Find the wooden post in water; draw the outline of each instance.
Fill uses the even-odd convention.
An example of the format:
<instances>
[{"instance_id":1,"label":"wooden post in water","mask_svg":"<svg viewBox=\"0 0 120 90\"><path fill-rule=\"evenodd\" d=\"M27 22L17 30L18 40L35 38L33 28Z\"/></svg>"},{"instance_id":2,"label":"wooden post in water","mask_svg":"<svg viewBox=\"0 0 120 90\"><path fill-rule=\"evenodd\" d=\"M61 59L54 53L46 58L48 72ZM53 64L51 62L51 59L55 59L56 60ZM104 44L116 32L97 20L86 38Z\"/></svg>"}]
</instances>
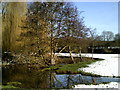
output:
<instances>
[{"instance_id":1,"label":"wooden post in water","mask_svg":"<svg viewBox=\"0 0 120 90\"><path fill-rule=\"evenodd\" d=\"M93 76L92 78L92 83L95 84L96 84L96 80Z\"/></svg>"}]
</instances>

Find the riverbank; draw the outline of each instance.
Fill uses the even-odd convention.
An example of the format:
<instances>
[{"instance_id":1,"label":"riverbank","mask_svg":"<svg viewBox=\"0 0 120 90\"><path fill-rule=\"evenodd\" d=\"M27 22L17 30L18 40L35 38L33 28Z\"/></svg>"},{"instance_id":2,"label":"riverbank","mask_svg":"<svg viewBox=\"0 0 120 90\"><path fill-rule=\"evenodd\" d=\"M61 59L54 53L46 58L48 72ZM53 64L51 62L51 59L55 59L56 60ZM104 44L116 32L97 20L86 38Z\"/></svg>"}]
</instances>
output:
<instances>
[{"instance_id":1,"label":"riverbank","mask_svg":"<svg viewBox=\"0 0 120 90\"><path fill-rule=\"evenodd\" d=\"M86 72L82 70L79 70L79 68L89 68L89 65L95 64L95 63L104 61L103 59L99 59L96 55L96 58L95 55L93 60L89 55L83 55L82 53L82 59L78 56L74 56L77 54L74 54L73 57L75 62L71 61L71 58L68 56L64 56L60 57L59 55L59 62L55 65L45 67L41 69L34 68L28 65L16 65L10 66L8 65L3 67L3 78L4 84L3 82L4 87L2 88L7 88L6 83L11 82L19 82L21 83L19 87L22 88L31 88L31 86L35 88L43 88L41 85L42 84L44 84L44 88L49 88L49 84L47 85L45 84L49 82L47 81L50 79L55 82L53 83L55 84L56 82L56 86L53 87L56 88L54 87L58 88L62 86L60 85L64 86L62 88L73 88L70 86L75 86L75 88L83 88L84 85L84 89L87 85L89 87L93 87L94 89L94 84L98 89L101 85L101 83L103 86L110 85L108 86L112 85L107 83L108 82L116 82L120 81L119 79L115 78L106 77L102 77L101 75L93 73L94 72ZM36 81L37 83L39 80L40 84L38 85L36 85ZM64 82L68 82L69 80L68 86L70 87L67 87L66 83ZM31 82L32 83L28 85L29 82ZM112 56L115 58L116 58L116 56ZM105 85L103 85L104 82ZM115 85L114 85L115 87L117 86ZM64 55L66 55L65 53ZM64 85L65 83L65 87ZM98 85L99 83L100 85Z\"/></svg>"},{"instance_id":2,"label":"riverbank","mask_svg":"<svg viewBox=\"0 0 120 90\"><path fill-rule=\"evenodd\" d=\"M98 61L94 63L88 65L88 67L83 68L79 68L78 71L82 71L81 70L85 72L97 74L102 76L106 76L119 77L120 75L118 75L118 63L120 63L119 57L120 58L118 54L92 54L94 55L87 53L88 54L85 53L80 54L83 56L81 57L86 57L101 58L105 60L101 61ZM59 54L57 55L59 56L69 56L69 53L61 53ZM72 54L72 56L77 57L79 57L79 54Z\"/></svg>"},{"instance_id":3,"label":"riverbank","mask_svg":"<svg viewBox=\"0 0 120 90\"><path fill-rule=\"evenodd\" d=\"M83 70L82 71L96 74L103 76L106 76L119 77L120 75L118 75L118 63L119 59L118 54L93 54L93 57L96 58L97 57L98 58L102 58L105 60L101 61L100 61L93 63L89 65L88 66L90 67L80 68L79 67L78 71L81 70L79 71ZM89 56L90 58L91 54L87 54L87 56ZM86 54L83 54L81 55L85 55Z\"/></svg>"},{"instance_id":4,"label":"riverbank","mask_svg":"<svg viewBox=\"0 0 120 90\"><path fill-rule=\"evenodd\" d=\"M69 55L71 54L67 53L63 53L63 55L59 55L58 53L57 57L58 55L58 60L56 64L56 65L49 66L45 66L38 68L40 67L36 67L39 65L25 64L22 65L27 65L28 68L32 68L36 69L34 68L38 69L42 69L42 71L55 71L55 73L60 74L79 74L89 76L99 77L102 76L98 74L94 74L93 72L86 72L82 70L79 70L77 69L82 68L89 67L89 65L96 62L97 60L97 62L105 59L96 58L92 58L84 55L82 55L82 60L79 55L80 54L73 54L72 56L74 57L74 61L72 61ZM9 66L9 64L3 64L3 66ZM60 54L62 54L61 52ZM14 63L13 65L15 65Z\"/></svg>"},{"instance_id":5,"label":"riverbank","mask_svg":"<svg viewBox=\"0 0 120 90\"><path fill-rule=\"evenodd\" d=\"M79 68L78 71L82 71L86 73L91 73L96 74L101 76L105 76L106 78L106 76L115 77L119 77L120 75L118 75L118 68L119 58L118 54L92 54L94 55L90 54L82 54L83 58L84 56L88 57L92 57L93 55L93 58L101 58L105 60L95 62L88 65L88 67ZM107 84L91 85L81 84L75 85L74 89L75 88L118 88L118 87L120 83L118 82L112 82ZM62 53L58 55L62 56L66 55L64 56L69 56L69 54L67 53L63 54L65 53ZM74 57L78 57L80 55L78 54L73 54Z\"/></svg>"},{"instance_id":6,"label":"riverbank","mask_svg":"<svg viewBox=\"0 0 120 90\"><path fill-rule=\"evenodd\" d=\"M88 85L82 84L76 85L72 88L118 88L118 84L119 86L118 82L111 82L107 84L92 85Z\"/></svg>"},{"instance_id":7,"label":"riverbank","mask_svg":"<svg viewBox=\"0 0 120 90\"><path fill-rule=\"evenodd\" d=\"M88 57L82 57L82 59L79 58L81 57L74 57L74 61L77 61L74 63L72 62L71 64L71 58L70 57L62 56L61 59L61 63L57 64L59 65L49 66L48 68L44 68L43 71L49 71L54 70L56 74L79 74L89 76L100 77L100 75L92 73L85 72L81 70L79 72L78 70L79 68L88 67L89 64L99 61L104 60L102 59L94 58L92 59Z\"/></svg>"}]
</instances>

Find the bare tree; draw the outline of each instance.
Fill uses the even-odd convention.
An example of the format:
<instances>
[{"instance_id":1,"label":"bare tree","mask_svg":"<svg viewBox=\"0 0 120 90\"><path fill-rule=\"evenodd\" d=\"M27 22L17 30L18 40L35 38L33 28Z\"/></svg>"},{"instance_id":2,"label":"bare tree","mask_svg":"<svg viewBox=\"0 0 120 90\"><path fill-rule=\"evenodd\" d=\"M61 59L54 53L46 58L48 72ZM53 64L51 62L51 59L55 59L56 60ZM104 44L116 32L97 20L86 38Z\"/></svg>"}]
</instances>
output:
<instances>
[{"instance_id":1,"label":"bare tree","mask_svg":"<svg viewBox=\"0 0 120 90\"><path fill-rule=\"evenodd\" d=\"M116 46L120 46L120 34L118 33L119 34L115 34L114 41L116 42L115 45Z\"/></svg>"},{"instance_id":2,"label":"bare tree","mask_svg":"<svg viewBox=\"0 0 120 90\"><path fill-rule=\"evenodd\" d=\"M113 40L114 36L114 33L110 31L103 31L101 35L103 39L103 41L109 41Z\"/></svg>"},{"instance_id":3,"label":"bare tree","mask_svg":"<svg viewBox=\"0 0 120 90\"><path fill-rule=\"evenodd\" d=\"M89 29L91 42L92 55L92 59L93 59L93 55L95 46L95 42L98 36L96 33L96 27L95 29L91 30L93 29Z\"/></svg>"}]
</instances>

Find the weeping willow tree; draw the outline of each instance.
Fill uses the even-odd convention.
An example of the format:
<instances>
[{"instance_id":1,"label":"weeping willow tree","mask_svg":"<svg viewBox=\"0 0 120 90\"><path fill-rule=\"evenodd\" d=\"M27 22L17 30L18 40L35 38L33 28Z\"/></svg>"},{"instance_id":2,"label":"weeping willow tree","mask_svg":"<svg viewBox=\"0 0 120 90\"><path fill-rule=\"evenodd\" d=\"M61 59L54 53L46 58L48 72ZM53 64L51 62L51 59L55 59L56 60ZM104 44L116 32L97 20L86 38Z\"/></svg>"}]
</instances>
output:
<instances>
[{"instance_id":1,"label":"weeping willow tree","mask_svg":"<svg viewBox=\"0 0 120 90\"><path fill-rule=\"evenodd\" d=\"M17 47L16 44L17 46L17 41L16 41L19 36L19 35L21 31L21 27L20 27L22 23L22 19L24 19L26 9L24 8L26 8L26 4L23 2L6 2L8 3L3 3L2 12L2 48L4 53L5 51L8 52L8 51L13 52L15 51Z\"/></svg>"}]
</instances>

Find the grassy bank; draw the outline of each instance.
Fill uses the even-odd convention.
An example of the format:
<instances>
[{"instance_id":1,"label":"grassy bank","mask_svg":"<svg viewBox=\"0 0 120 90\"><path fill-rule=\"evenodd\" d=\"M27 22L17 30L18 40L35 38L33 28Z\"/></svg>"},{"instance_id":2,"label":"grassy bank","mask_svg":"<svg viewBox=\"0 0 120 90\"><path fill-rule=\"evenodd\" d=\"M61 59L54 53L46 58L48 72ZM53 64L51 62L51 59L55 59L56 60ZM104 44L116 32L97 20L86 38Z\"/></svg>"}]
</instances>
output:
<instances>
[{"instance_id":1,"label":"grassy bank","mask_svg":"<svg viewBox=\"0 0 120 90\"><path fill-rule=\"evenodd\" d=\"M95 59L93 59L84 57L81 61L80 58L76 58L77 63L76 61L76 63L69 63L71 64L67 63L69 64L58 65L60 64L53 66L51 66L48 68L43 69L43 71L50 70L56 70L54 71L58 74L79 74L89 76L100 77L100 75L97 75L92 73L88 73L81 70L79 72L78 69L81 68L88 67L88 65L97 61L100 61L104 59L93 58ZM71 58L68 59L68 56L67 59L69 62L72 62L68 60ZM65 59L66 61L66 58L64 58ZM63 58L62 59L63 61Z\"/></svg>"},{"instance_id":2,"label":"grassy bank","mask_svg":"<svg viewBox=\"0 0 120 90\"><path fill-rule=\"evenodd\" d=\"M13 88L14 89L19 88L14 86L8 85L2 85L2 89L9 89Z\"/></svg>"}]
</instances>

